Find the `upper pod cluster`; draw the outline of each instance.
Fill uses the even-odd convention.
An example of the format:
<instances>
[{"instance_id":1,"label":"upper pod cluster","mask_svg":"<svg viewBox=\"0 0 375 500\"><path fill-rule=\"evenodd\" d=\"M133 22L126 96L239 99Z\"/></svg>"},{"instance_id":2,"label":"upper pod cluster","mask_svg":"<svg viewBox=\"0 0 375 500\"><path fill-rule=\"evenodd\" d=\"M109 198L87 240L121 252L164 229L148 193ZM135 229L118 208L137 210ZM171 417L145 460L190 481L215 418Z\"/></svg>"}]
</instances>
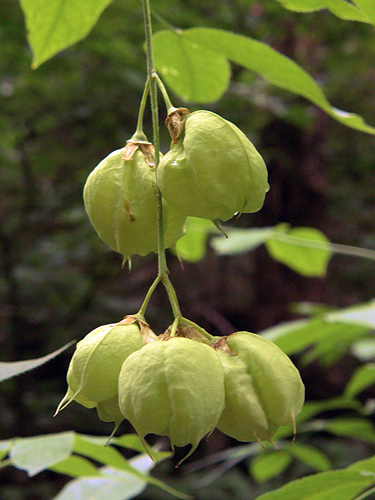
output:
<instances>
[{"instance_id":1,"label":"upper pod cluster","mask_svg":"<svg viewBox=\"0 0 375 500\"><path fill-rule=\"evenodd\" d=\"M178 129L177 133L172 134L173 141L170 151L161 159L158 169L158 184L164 198L180 212L186 215L209 219L226 221L238 213L250 213L258 211L262 207L266 193L269 189L266 166L261 156L243 132L230 122L212 112L200 110L186 115L187 109L183 113L178 108L169 117L169 125L172 121L173 132ZM184 126L176 126L176 121L180 124L184 122ZM181 117L179 123L176 117Z\"/></svg>"}]
</instances>

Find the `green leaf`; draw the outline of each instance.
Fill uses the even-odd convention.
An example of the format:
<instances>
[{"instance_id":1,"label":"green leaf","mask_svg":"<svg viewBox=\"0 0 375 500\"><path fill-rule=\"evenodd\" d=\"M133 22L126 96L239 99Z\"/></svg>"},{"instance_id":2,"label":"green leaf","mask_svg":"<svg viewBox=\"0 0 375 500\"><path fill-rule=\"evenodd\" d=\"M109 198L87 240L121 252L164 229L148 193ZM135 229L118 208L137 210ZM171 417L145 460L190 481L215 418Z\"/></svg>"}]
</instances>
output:
<instances>
[{"instance_id":1,"label":"green leaf","mask_svg":"<svg viewBox=\"0 0 375 500\"><path fill-rule=\"evenodd\" d=\"M45 356L40 358L22 361L16 362L0 362L0 382L38 367L49 361L58 355L71 346L75 342L70 342L61 348Z\"/></svg>"},{"instance_id":2,"label":"green leaf","mask_svg":"<svg viewBox=\"0 0 375 500\"><path fill-rule=\"evenodd\" d=\"M372 443L375 443L375 431L373 426L370 420L365 419L353 418L345 418L341 419L336 419L327 422L326 429L333 434L340 436L348 437L353 439L357 439Z\"/></svg>"},{"instance_id":3,"label":"green leaf","mask_svg":"<svg viewBox=\"0 0 375 500\"><path fill-rule=\"evenodd\" d=\"M360 339L353 343L351 347L351 353L363 362L365 362L373 360L375 356L375 342L373 337L371 338L366 338Z\"/></svg>"},{"instance_id":4,"label":"green leaf","mask_svg":"<svg viewBox=\"0 0 375 500\"><path fill-rule=\"evenodd\" d=\"M73 452L86 456L115 469L134 475L140 479L153 484L180 498L187 499L191 498L170 487L163 482L140 471L134 466L130 460L126 460L116 449L111 446L104 446L103 442L103 438L95 439L95 437L80 435L77 434L74 443Z\"/></svg>"},{"instance_id":5,"label":"green leaf","mask_svg":"<svg viewBox=\"0 0 375 500\"><path fill-rule=\"evenodd\" d=\"M277 475L285 470L288 466L292 460L291 456L287 454L283 454L279 452L271 452L267 454L262 454L252 460L250 464L250 471L254 478L259 482L263 482Z\"/></svg>"},{"instance_id":6,"label":"green leaf","mask_svg":"<svg viewBox=\"0 0 375 500\"><path fill-rule=\"evenodd\" d=\"M306 227L299 227L290 229L284 224L279 224L275 229L271 236L265 243L267 249L271 256L300 274L308 276L324 277L326 274L328 263L332 254L328 238L320 231L314 228Z\"/></svg>"},{"instance_id":7,"label":"green leaf","mask_svg":"<svg viewBox=\"0 0 375 500\"><path fill-rule=\"evenodd\" d=\"M206 69L212 66L212 57L216 60L220 55L222 66L225 58L258 74L273 84L302 96L314 103L335 119L348 126L375 135L375 128L366 124L360 116L337 109L330 104L317 84L305 71L292 60L276 51L262 42L223 30L210 28L193 28L188 30L163 31L156 33L155 56L157 69L164 76L163 72L164 50L171 50L168 60L167 74L174 76L166 80L169 86L182 97L201 102L208 102L212 100L212 94L206 100L205 95L206 89L212 86L216 89L217 99L220 95L216 80L217 75L214 70L212 74ZM194 57L198 57L198 64L194 64ZM193 83L193 92L189 89ZM222 92L225 86L221 85ZM184 63L181 63L181 56Z\"/></svg>"},{"instance_id":8,"label":"green leaf","mask_svg":"<svg viewBox=\"0 0 375 500\"><path fill-rule=\"evenodd\" d=\"M100 472L91 462L84 458L76 455L71 455L71 456L48 469L52 470L58 473L68 475L72 477L89 476L100 476Z\"/></svg>"},{"instance_id":9,"label":"green leaf","mask_svg":"<svg viewBox=\"0 0 375 500\"><path fill-rule=\"evenodd\" d=\"M16 438L14 446L10 450L9 455L15 467L26 470L30 477L68 458L72 452L74 440L74 432L63 432L63 433L32 437L28 438Z\"/></svg>"},{"instance_id":10,"label":"green leaf","mask_svg":"<svg viewBox=\"0 0 375 500\"><path fill-rule=\"evenodd\" d=\"M293 446L284 451L294 456L298 459L314 469L318 471L325 471L330 469L331 465L330 461L326 455L322 452L316 448L308 445L295 442Z\"/></svg>"},{"instance_id":11,"label":"green leaf","mask_svg":"<svg viewBox=\"0 0 375 500\"><path fill-rule=\"evenodd\" d=\"M153 467L154 463L147 455L141 455L129 460L132 467L142 475L143 479L132 474L117 470L110 467L99 468L101 477L93 477L76 479L67 484L54 500L98 500L102 499L123 500L133 498L142 492L147 484L146 477L146 473Z\"/></svg>"},{"instance_id":12,"label":"green leaf","mask_svg":"<svg viewBox=\"0 0 375 500\"><path fill-rule=\"evenodd\" d=\"M375 384L375 363L369 363L359 367L353 374L351 378L345 388L344 396L349 397L353 397L364 390L371 386Z\"/></svg>"},{"instance_id":13,"label":"green leaf","mask_svg":"<svg viewBox=\"0 0 375 500\"><path fill-rule=\"evenodd\" d=\"M369 19L372 24L375 24L375 4L373 0L353 0L354 3L367 15Z\"/></svg>"},{"instance_id":14,"label":"green leaf","mask_svg":"<svg viewBox=\"0 0 375 500\"><path fill-rule=\"evenodd\" d=\"M4 441L0 441L0 460L2 460L8 453L12 446L14 442L13 440L2 440Z\"/></svg>"},{"instance_id":15,"label":"green leaf","mask_svg":"<svg viewBox=\"0 0 375 500\"><path fill-rule=\"evenodd\" d=\"M53 0L48 1L42 0L20 0L21 5L25 15L28 34L28 39L33 52L33 62L32 67L36 68L62 50L82 39L88 34L97 21L100 15L112 0Z\"/></svg>"},{"instance_id":16,"label":"green leaf","mask_svg":"<svg viewBox=\"0 0 375 500\"><path fill-rule=\"evenodd\" d=\"M308 476L291 482L279 489L259 496L256 500L349 500L353 500L353 497L373 482L373 477L362 476L360 472L354 471L340 470L338 471L330 471Z\"/></svg>"},{"instance_id":17,"label":"green leaf","mask_svg":"<svg viewBox=\"0 0 375 500\"><path fill-rule=\"evenodd\" d=\"M206 252L206 245L209 234L217 231L211 220L193 217L189 217L189 223L187 232L183 237L179 239L176 245L177 254L182 259L192 263L200 261L204 256Z\"/></svg>"},{"instance_id":18,"label":"green leaf","mask_svg":"<svg viewBox=\"0 0 375 500\"><path fill-rule=\"evenodd\" d=\"M130 472L134 472L132 467L126 459L122 456L120 452L111 446L105 446L105 443L98 441L96 444L93 439L87 436L80 435L76 434L73 449L75 453L91 458L101 463L121 470L121 469Z\"/></svg>"},{"instance_id":19,"label":"green leaf","mask_svg":"<svg viewBox=\"0 0 375 500\"><path fill-rule=\"evenodd\" d=\"M274 230L273 228L262 228L240 229L224 228L228 238L224 238L220 236L212 238L210 244L219 255L234 255L248 252L253 250L262 244L273 234Z\"/></svg>"},{"instance_id":20,"label":"green leaf","mask_svg":"<svg viewBox=\"0 0 375 500\"><path fill-rule=\"evenodd\" d=\"M202 46L181 35L181 31L160 31L154 35L153 40L156 66L163 80L178 94L186 101L200 102L204 103L217 101L228 87L231 75L229 62L225 56L212 49L206 47L202 51Z\"/></svg>"},{"instance_id":21,"label":"green leaf","mask_svg":"<svg viewBox=\"0 0 375 500\"><path fill-rule=\"evenodd\" d=\"M326 322L338 322L354 324L361 325L370 328L375 329L375 300L372 301L329 313L325 316Z\"/></svg>"},{"instance_id":22,"label":"green leaf","mask_svg":"<svg viewBox=\"0 0 375 500\"><path fill-rule=\"evenodd\" d=\"M278 0L285 8L299 12L311 12L324 9L328 9L340 19L365 22L371 22L368 16L362 11L344 0ZM359 5L359 1L355 3Z\"/></svg>"}]
</instances>

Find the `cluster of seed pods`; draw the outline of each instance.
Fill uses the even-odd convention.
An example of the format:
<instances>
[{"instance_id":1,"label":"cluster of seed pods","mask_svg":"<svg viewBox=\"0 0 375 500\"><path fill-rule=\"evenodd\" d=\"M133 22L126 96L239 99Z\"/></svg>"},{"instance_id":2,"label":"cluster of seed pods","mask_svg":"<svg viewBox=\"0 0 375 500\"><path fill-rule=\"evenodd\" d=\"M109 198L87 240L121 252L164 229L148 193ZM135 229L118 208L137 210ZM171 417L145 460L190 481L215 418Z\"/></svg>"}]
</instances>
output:
<instances>
[{"instance_id":1,"label":"cluster of seed pods","mask_svg":"<svg viewBox=\"0 0 375 500\"><path fill-rule=\"evenodd\" d=\"M295 431L295 421L304 403L304 387L298 371L291 361L276 345L262 337L248 332L237 332L225 337L208 339L197 331L180 326L157 337L136 314L117 323L96 328L77 344L67 375L68 389L56 413L73 401L97 410L100 420L115 423L114 433L124 418L130 422L142 440L149 434L168 436L172 448L190 445L189 455L194 451L203 437L212 433L215 428L240 441L272 440L279 426L291 424ZM254 212L261 209L268 187L266 167L262 158L248 138L232 123L209 111L190 112L184 108L174 108L166 120L172 139L171 150L160 159L156 174L153 145L136 135L124 147L108 155L90 174L84 188L85 209L94 228L102 240L127 260L134 254L143 255L158 250L157 209L156 197L162 205L164 248L173 247L186 230L186 221L189 216L225 221L242 212Z\"/></svg>"},{"instance_id":2,"label":"cluster of seed pods","mask_svg":"<svg viewBox=\"0 0 375 500\"><path fill-rule=\"evenodd\" d=\"M203 437L210 434L216 428L240 441L271 441L279 426L291 424L295 430L295 420L302 408L304 400L304 386L298 371L289 358L272 342L258 335L247 332L237 332L225 337L216 338L210 345L198 335L193 337L181 328L177 336L171 337L164 334L158 337L148 330L147 336L141 333L143 325L131 317L115 325L107 325L97 328L78 343L68 369L68 391L58 407L58 412L73 400L89 408L96 408L100 419L115 422L115 431L123 419L127 419L142 439L150 433L170 438L172 448L192 445L188 456L194 451Z\"/></svg>"}]
</instances>

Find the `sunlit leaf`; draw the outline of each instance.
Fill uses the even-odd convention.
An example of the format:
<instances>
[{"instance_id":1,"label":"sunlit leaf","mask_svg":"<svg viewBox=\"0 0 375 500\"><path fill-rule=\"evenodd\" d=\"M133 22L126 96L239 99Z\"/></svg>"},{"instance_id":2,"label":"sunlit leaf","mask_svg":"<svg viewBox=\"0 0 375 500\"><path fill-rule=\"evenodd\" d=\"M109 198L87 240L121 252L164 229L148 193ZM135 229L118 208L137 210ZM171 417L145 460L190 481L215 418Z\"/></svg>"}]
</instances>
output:
<instances>
[{"instance_id":1,"label":"sunlit leaf","mask_svg":"<svg viewBox=\"0 0 375 500\"><path fill-rule=\"evenodd\" d=\"M71 346L75 342L70 342L61 348L47 355L40 358L22 361L16 362L0 362L0 381L3 381L12 377L23 373L38 367L49 361L58 355Z\"/></svg>"},{"instance_id":2,"label":"sunlit leaf","mask_svg":"<svg viewBox=\"0 0 375 500\"><path fill-rule=\"evenodd\" d=\"M163 80L178 94L186 101L201 102L210 102L218 100L228 87L231 74L229 62L225 56L216 51L206 47L202 51L202 46L179 34L181 32L161 31L154 35L153 40L156 66Z\"/></svg>"},{"instance_id":3,"label":"sunlit leaf","mask_svg":"<svg viewBox=\"0 0 375 500\"><path fill-rule=\"evenodd\" d=\"M193 217L189 217L189 224L187 232L183 237L179 239L176 245L177 255L183 260L194 263L200 261L204 256L206 252L206 248L207 240L211 232L216 234L217 230L211 220Z\"/></svg>"},{"instance_id":4,"label":"sunlit leaf","mask_svg":"<svg viewBox=\"0 0 375 500\"><path fill-rule=\"evenodd\" d=\"M325 471L330 469L331 464L326 454L316 448L309 445L303 444L299 442L295 442L294 445L287 449L286 452L294 456L317 471Z\"/></svg>"},{"instance_id":5,"label":"sunlit leaf","mask_svg":"<svg viewBox=\"0 0 375 500\"><path fill-rule=\"evenodd\" d=\"M56 0L52 1L40 0L20 0L21 5L25 15L28 34L28 39L33 52L33 68L36 68L60 51L82 39L88 34L97 21L100 15L107 6L113 0Z\"/></svg>"},{"instance_id":6,"label":"sunlit leaf","mask_svg":"<svg viewBox=\"0 0 375 500\"><path fill-rule=\"evenodd\" d=\"M375 135L375 127L366 124L360 116L335 108L329 103L321 89L309 75L292 60L276 51L264 43L241 35L218 29L210 28L192 28L187 30L163 31L159 32L153 37L156 41L155 48L155 54L157 69L163 76L163 64L166 60L164 52L173 52L169 54L166 75L172 75L166 81L173 90L184 98L201 102L208 102L212 100L212 93L209 99L204 94L211 85L215 90L218 98L224 91L225 86L221 85L221 94L218 87L216 70L211 73L207 68L211 68L213 61L220 57L221 65L224 65L224 58L257 73L273 84L302 96L314 103L335 119L348 126ZM194 57L198 57L198 65L194 66ZM193 85L193 91L189 88Z\"/></svg>"},{"instance_id":7,"label":"sunlit leaf","mask_svg":"<svg viewBox=\"0 0 375 500\"><path fill-rule=\"evenodd\" d=\"M283 454L277 451L278 452L271 452L267 454L263 454L259 455L252 460L250 464L250 471L254 478L259 482L263 482L277 475L282 472L287 468L290 463L292 459L289 454Z\"/></svg>"},{"instance_id":8,"label":"sunlit leaf","mask_svg":"<svg viewBox=\"0 0 375 500\"><path fill-rule=\"evenodd\" d=\"M75 455L71 455L71 456L55 465L49 468L49 469L62 474L68 475L72 477L89 476L96 476L100 475L98 468L93 465L90 461L82 457Z\"/></svg>"},{"instance_id":9,"label":"sunlit leaf","mask_svg":"<svg viewBox=\"0 0 375 500\"><path fill-rule=\"evenodd\" d=\"M371 386L375 384L375 363L369 363L359 367L353 374L351 378L345 388L344 395L348 397L353 397L364 390Z\"/></svg>"},{"instance_id":10,"label":"sunlit leaf","mask_svg":"<svg viewBox=\"0 0 375 500\"><path fill-rule=\"evenodd\" d=\"M344 0L278 0L285 8L300 12L311 12L324 9L328 9L338 17L347 20L367 22L370 22L369 16L363 11L357 8L353 5ZM355 2L359 5L361 2Z\"/></svg>"},{"instance_id":11,"label":"sunlit leaf","mask_svg":"<svg viewBox=\"0 0 375 500\"><path fill-rule=\"evenodd\" d=\"M370 20L371 23L375 24L375 2L372 0L353 0L354 3L367 15Z\"/></svg>"},{"instance_id":12,"label":"sunlit leaf","mask_svg":"<svg viewBox=\"0 0 375 500\"><path fill-rule=\"evenodd\" d=\"M244 229L224 228L228 238L224 238L220 236L212 238L210 244L219 255L234 255L248 252L253 250L265 242L273 233L274 229L272 228L258 228Z\"/></svg>"},{"instance_id":13,"label":"sunlit leaf","mask_svg":"<svg viewBox=\"0 0 375 500\"><path fill-rule=\"evenodd\" d=\"M68 458L72 453L74 441L74 432L63 432L65 433L52 434L44 436L39 436L27 438L16 438L15 443L11 449L9 454L14 466L23 470L27 471L28 475L32 476Z\"/></svg>"},{"instance_id":14,"label":"sunlit leaf","mask_svg":"<svg viewBox=\"0 0 375 500\"><path fill-rule=\"evenodd\" d=\"M360 472L343 470L329 471L315 474L290 482L284 486L274 491L259 496L256 500L351 500L359 492L368 486L373 482L373 478L368 476L363 476Z\"/></svg>"},{"instance_id":15,"label":"sunlit leaf","mask_svg":"<svg viewBox=\"0 0 375 500\"><path fill-rule=\"evenodd\" d=\"M273 258L281 262L300 274L311 276L324 277L326 274L328 263L332 254L328 238L320 231L314 228L308 227L298 227L290 229L284 224L280 224L266 241L265 244L268 251ZM317 248L313 246L318 243Z\"/></svg>"},{"instance_id":16,"label":"sunlit leaf","mask_svg":"<svg viewBox=\"0 0 375 500\"><path fill-rule=\"evenodd\" d=\"M375 300L370 301L370 302L343 309L329 313L325 317L326 322L340 322L360 325L375 329Z\"/></svg>"},{"instance_id":17,"label":"sunlit leaf","mask_svg":"<svg viewBox=\"0 0 375 500\"><path fill-rule=\"evenodd\" d=\"M370 420L366 419L353 418L337 419L339 418L327 422L326 429L333 434L361 440L372 443L375 443L375 430Z\"/></svg>"}]
</instances>

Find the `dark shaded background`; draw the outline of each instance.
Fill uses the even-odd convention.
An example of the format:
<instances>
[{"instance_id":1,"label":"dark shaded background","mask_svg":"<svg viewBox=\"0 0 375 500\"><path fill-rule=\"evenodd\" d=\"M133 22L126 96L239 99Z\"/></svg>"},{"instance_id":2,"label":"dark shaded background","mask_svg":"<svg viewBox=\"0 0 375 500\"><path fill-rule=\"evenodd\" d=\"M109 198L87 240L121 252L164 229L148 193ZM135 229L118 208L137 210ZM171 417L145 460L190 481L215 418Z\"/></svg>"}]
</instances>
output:
<instances>
[{"instance_id":1,"label":"dark shaded background","mask_svg":"<svg viewBox=\"0 0 375 500\"><path fill-rule=\"evenodd\" d=\"M121 257L103 245L90 225L83 208L82 189L87 175L106 154L121 147L134 132L145 76L144 34L139 2L114 0L88 38L32 71L22 13L16 0L1 0L0 11L0 345L2 362L41 357L73 339L79 340L97 326L119 320L125 315L137 311L158 270L155 255L133 259L132 273L121 267ZM237 124L253 141L267 162L271 189L259 214L246 214L234 223L237 227L269 226L282 222L319 228L334 242L375 248L374 137L343 127L303 99L276 88L239 67L233 66L232 84L221 100L207 107ZM326 279L304 278L271 259L263 248L242 256L218 258L208 246L206 258L197 264L180 264L172 254L167 255L169 266L183 314L218 336L238 330L257 331L298 316L291 312L290 303L309 301L341 307L373 298L375 269L373 262L350 257L334 256ZM154 0L155 10L171 23L182 28L201 25L220 27L262 40L302 65L321 85L333 106L360 114L374 126L375 107L374 32L371 26L343 21L326 12L304 15L287 12L275 1L220 0L214 3L195 0ZM53 361L32 372L3 383L0 388L0 439L49 433L70 429L89 434L108 434L112 427L99 421L93 412L74 404L55 418L51 418L66 389L65 374L73 348ZM23 472L8 468L0 473L2 499L51 499L67 479L47 472L30 481ZM340 394L356 364L348 355L338 364L326 370L317 363L303 370L308 399L321 399ZM199 498L247 498L259 490L248 477L245 466L234 469L208 490L202 489ZM162 286L152 296L147 317L156 333L162 333L173 318ZM193 459L236 444L217 432L208 443L202 443ZM184 483L184 468L175 471L171 462L159 465L159 476ZM346 464L342 441L331 442L337 466ZM295 467L270 486L307 472ZM348 462L370 451L355 443ZM167 132L162 130L163 152L169 147ZM145 129L151 138L150 115L146 112ZM141 498L159 498L152 489ZM187 105L172 94L175 105ZM326 448L329 439L317 436ZM122 433L132 430L122 423ZM163 27L155 20L155 30Z\"/></svg>"}]
</instances>

